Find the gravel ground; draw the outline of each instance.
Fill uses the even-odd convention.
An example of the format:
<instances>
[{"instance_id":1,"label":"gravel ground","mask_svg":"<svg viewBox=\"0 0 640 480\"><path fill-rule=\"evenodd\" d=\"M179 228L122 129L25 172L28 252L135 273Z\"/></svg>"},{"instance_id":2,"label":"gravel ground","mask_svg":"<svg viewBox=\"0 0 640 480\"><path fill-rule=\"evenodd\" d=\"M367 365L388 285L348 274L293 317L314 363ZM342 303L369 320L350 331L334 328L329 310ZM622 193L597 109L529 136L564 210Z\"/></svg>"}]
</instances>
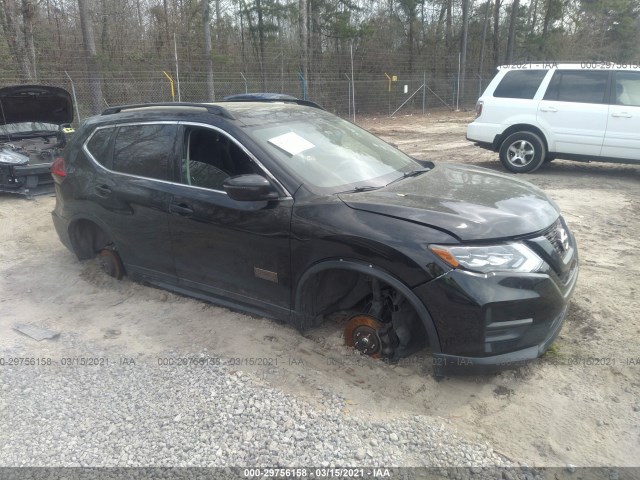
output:
<instances>
[{"instance_id":1,"label":"gravel ground","mask_svg":"<svg viewBox=\"0 0 640 480\"><path fill-rule=\"evenodd\" d=\"M328 392L319 392L320 401L313 405L267 386L254 376L232 369L220 357L211 357L207 352L185 353L170 352L156 357L142 355L132 359L90 345L71 334L65 334L51 342L53 365L11 367L2 369L0 411L3 427L0 434L0 466L116 467L133 466L271 466L311 466L326 467L352 465L365 466L510 466L509 462L498 455L486 444L471 444L459 438L445 422L424 416L409 416L387 422L366 420L346 413L345 399ZM62 358L71 357L76 351L91 352L89 356L109 359L109 366L62 366ZM201 359L190 366L158 366L158 359L177 358ZM5 352L5 358L25 356L23 347L17 346Z\"/></svg>"}]
</instances>

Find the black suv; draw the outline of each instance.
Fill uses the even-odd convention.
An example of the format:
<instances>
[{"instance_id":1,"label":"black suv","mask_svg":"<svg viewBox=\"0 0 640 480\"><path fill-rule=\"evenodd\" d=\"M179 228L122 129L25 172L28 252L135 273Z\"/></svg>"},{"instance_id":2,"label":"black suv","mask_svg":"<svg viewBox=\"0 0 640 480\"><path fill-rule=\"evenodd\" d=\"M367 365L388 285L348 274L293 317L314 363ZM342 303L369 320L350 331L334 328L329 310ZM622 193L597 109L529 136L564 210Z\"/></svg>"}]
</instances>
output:
<instances>
[{"instance_id":1,"label":"black suv","mask_svg":"<svg viewBox=\"0 0 640 480\"><path fill-rule=\"evenodd\" d=\"M126 272L132 279L256 314L287 320L303 331L321 322L323 317L334 312L346 312L345 341L363 353L392 361L429 346L437 376L450 367L484 367L534 359L545 351L560 330L577 277L578 259L575 241L554 203L540 190L526 182L480 168L417 161L356 126L323 110L291 101L268 102L223 102L215 104L149 104L113 108L83 123L61 157L52 166L57 199L53 220L61 241L82 260L99 256L107 272L119 278Z\"/></svg>"}]
</instances>

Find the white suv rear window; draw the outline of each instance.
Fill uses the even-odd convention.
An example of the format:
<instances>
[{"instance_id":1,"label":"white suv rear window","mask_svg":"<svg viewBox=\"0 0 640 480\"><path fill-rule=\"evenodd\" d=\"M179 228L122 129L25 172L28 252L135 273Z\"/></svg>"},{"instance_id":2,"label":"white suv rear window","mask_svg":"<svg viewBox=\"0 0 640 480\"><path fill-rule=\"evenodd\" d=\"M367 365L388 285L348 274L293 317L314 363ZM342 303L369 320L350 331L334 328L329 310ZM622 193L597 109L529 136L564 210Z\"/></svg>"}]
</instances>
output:
<instances>
[{"instance_id":1,"label":"white suv rear window","mask_svg":"<svg viewBox=\"0 0 640 480\"><path fill-rule=\"evenodd\" d=\"M519 70L507 72L500 83L496 88L493 95L495 97L506 98L533 99L542 81L547 74L547 70Z\"/></svg>"}]
</instances>

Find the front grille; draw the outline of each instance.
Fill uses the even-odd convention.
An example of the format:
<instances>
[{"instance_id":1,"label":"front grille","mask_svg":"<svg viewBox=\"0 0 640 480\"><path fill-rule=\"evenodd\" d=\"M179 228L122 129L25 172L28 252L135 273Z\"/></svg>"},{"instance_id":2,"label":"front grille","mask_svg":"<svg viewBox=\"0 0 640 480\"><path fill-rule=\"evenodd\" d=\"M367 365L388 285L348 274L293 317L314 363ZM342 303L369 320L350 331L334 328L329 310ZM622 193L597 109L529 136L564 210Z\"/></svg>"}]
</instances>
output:
<instances>
[{"instance_id":1,"label":"front grille","mask_svg":"<svg viewBox=\"0 0 640 480\"><path fill-rule=\"evenodd\" d=\"M556 252L561 255L567 252L571 245L570 242L570 237L568 231L564 225L560 218L544 233L545 238L550 242Z\"/></svg>"},{"instance_id":2,"label":"front grille","mask_svg":"<svg viewBox=\"0 0 640 480\"><path fill-rule=\"evenodd\" d=\"M538 254L542 259L546 261L556 274L559 281L565 286L570 283L577 267L577 253L575 245L568 228L560 216L556 221L546 229L540 232L540 236L529 240L529 244Z\"/></svg>"}]
</instances>

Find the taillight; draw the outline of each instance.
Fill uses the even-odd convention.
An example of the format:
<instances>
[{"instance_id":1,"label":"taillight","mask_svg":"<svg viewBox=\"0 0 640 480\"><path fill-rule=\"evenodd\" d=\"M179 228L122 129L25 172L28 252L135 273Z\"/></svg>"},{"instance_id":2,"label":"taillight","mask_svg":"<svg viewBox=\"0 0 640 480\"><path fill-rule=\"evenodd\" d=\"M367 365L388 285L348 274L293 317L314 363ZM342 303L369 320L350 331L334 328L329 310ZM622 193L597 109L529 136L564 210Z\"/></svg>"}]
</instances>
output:
<instances>
[{"instance_id":1,"label":"taillight","mask_svg":"<svg viewBox=\"0 0 640 480\"><path fill-rule=\"evenodd\" d=\"M476 118L478 118L482 113L483 107L483 103L482 101L478 101L476 104L475 112L476 114Z\"/></svg>"},{"instance_id":2,"label":"taillight","mask_svg":"<svg viewBox=\"0 0 640 480\"><path fill-rule=\"evenodd\" d=\"M51 172L55 179L57 177L61 179L66 176L66 172L64 158L62 157L58 157L51 163Z\"/></svg>"}]
</instances>

